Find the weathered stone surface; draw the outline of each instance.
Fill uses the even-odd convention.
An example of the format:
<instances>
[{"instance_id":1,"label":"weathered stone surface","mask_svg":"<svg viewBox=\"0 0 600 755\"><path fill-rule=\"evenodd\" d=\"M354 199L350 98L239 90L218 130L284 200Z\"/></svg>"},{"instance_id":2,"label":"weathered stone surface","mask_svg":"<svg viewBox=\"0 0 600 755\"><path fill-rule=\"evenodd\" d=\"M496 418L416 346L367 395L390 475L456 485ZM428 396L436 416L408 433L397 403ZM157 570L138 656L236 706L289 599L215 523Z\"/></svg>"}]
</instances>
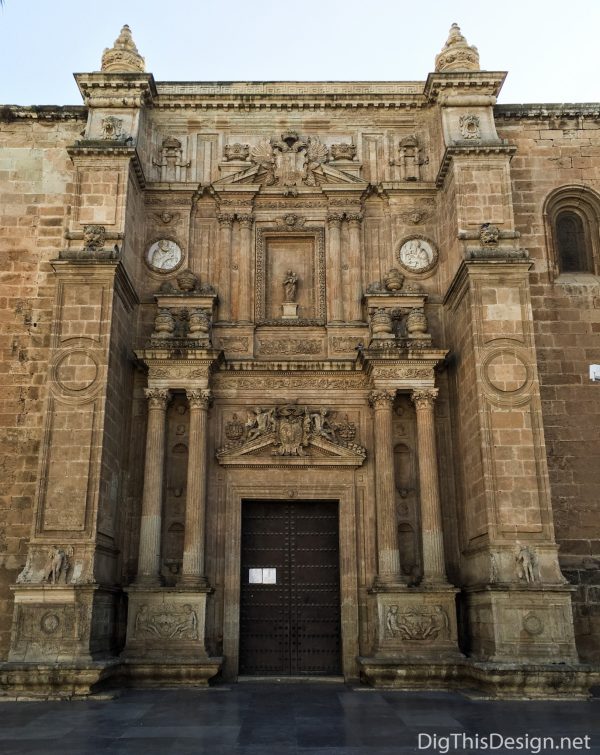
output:
<instances>
[{"instance_id":1,"label":"weathered stone surface","mask_svg":"<svg viewBox=\"0 0 600 755\"><path fill-rule=\"evenodd\" d=\"M85 692L109 674L151 683L205 683L221 666L228 679L238 676L241 512L244 500L339 500L341 671L347 679L435 686L451 679L530 694L556 684L558 671L541 671L525 684L526 669L550 656L565 664L600 661L599 403L587 367L600 361L599 106L496 106L504 73L480 71L478 54L455 27L426 82L155 83L125 26L98 73L76 74L85 108L3 108L0 114L0 333L2 392L0 404L0 659L10 659L2 683ZM558 223L565 212L578 231L561 237ZM566 687L582 689L590 675L574 672ZM407 671L409 654L421 653L423 663ZM73 672L42 671L69 662ZM458 618L453 589L460 590Z\"/></svg>"}]
</instances>

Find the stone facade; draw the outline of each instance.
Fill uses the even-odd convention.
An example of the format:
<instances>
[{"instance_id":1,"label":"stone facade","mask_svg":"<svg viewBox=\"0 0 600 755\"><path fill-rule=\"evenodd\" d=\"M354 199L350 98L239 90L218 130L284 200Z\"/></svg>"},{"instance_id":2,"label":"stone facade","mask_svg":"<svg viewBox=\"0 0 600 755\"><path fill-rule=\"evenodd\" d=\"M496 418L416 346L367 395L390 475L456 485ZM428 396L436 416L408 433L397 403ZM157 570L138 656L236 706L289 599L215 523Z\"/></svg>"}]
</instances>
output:
<instances>
[{"instance_id":1,"label":"stone facade","mask_svg":"<svg viewBox=\"0 0 600 755\"><path fill-rule=\"evenodd\" d=\"M600 478L596 463L600 404L587 367L600 361L600 105L496 105L505 73L480 70L478 54L455 26L425 83L162 83L147 73L127 26L103 56L101 71L76 75L84 107L3 107L0 114L2 376L0 547L0 681L6 688L82 695L104 683L205 683L218 673L235 680L239 655L241 510L245 500L336 500L339 505L341 669L345 679L409 688L465 685L505 695L582 695L597 676L600 653Z\"/></svg>"}]
</instances>

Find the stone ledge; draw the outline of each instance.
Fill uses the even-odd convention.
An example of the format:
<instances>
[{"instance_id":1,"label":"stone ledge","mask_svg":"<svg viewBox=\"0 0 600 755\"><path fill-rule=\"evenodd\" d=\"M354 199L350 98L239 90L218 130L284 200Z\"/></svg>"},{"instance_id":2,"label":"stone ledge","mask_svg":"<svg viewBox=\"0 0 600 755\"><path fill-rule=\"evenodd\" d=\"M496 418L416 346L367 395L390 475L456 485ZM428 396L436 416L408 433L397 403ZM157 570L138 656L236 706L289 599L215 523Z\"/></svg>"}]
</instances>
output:
<instances>
[{"instance_id":1,"label":"stone ledge","mask_svg":"<svg viewBox=\"0 0 600 755\"><path fill-rule=\"evenodd\" d=\"M479 662L468 659L452 663L438 663L422 660L407 661L360 657L359 661L361 681L374 687L403 690L449 690L466 692L471 697L502 699L589 699L591 686L600 684L600 665L572 664L507 664Z\"/></svg>"}]
</instances>

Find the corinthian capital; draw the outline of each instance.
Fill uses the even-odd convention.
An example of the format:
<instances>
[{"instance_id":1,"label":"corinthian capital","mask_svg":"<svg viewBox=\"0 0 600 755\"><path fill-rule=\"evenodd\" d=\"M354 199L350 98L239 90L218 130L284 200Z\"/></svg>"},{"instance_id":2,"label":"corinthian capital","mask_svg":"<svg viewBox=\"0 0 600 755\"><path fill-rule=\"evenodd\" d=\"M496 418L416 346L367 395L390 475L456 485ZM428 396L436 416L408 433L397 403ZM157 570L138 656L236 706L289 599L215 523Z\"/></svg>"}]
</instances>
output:
<instances>
[{"instance_id":1,"label":"corinthian capital","mask_svg":"<svg viewBox=\"0 0 600 755\"><path fill-rule=\"evenodd\" d=\"M249 229L251 228L254 221L254 218L252 214L238 214L236 216L239 223L242 228Z\"/></svg>"},{"instance_id":2,"label":"corinthian capital","mask_svg":"<svg viewBox=\"0 0 600 755\"><path fill-rule=\"evenodd\" d=\"M343 213L331 212L327 217L327 223L331 226L339 228L344 216L343 217Z\"/></svg>"},{"instance_id":3,"label":"corinthian capital","mask_svg":"<svg viewBox=\"0 0 600 755\"><path fill-rule=\"evenodd\" d=\"M217 213L217 220L221 226L230 227L232 226L234 219L234 214L230 213Z\"/></svg>"},{"instance_id":4,"label":"corinthian capital","mask_svg":"<svg viewBox=\"0 0 600 755\"><path fill-rule=\"evenodd\" d=\"M346 213L346 219L350 225L358 225L362 222L363 218L362 213Z\"/></svg>"},{"instance_id":5,"label":"corinthian capital","mask_svg":"<svg viewBox=\"0 0 600 755\"><path fill-rule=\"evenodd\" d=\"M378 390L373 390L369 396L369 402L372 407L376 409L391 409L396 394L396 390L385 390L382 389Z\"/></svg>"},{"instance_id":6,"label":"corinthian capital","mask_svg":"<svg viewBox=\"0 0 600 755\"><path fill-rule=\"evenodd\" d=\"M149 409L158 409L165 410L170 399L170 392L168 389L156 388L144 388L145 395L148 400Z\"/></svg>"},{"instance_id":7,"label":"corinthian capital","mask_svg":"<svg viewBox=\"0 0 600 755\"><path fill-rule=\"evenodd\" d=\"M430 388L426 389L416 389L412 391L411 398L417 410L432 409L435 401L438 395L439 389L435 388Z\"/></svg>"},{"instance_id":8,"label":"corinthian capital","mask_svg":"<svg viewBox=\"0 0 600 755\"><path fill-rule=\"evenodd\" d=\"M208 409L211 402L212 395L210 390L206 389L199 390L195 389L191 390L187 390L186 395L191 409Z\"/></svg>"}]
</instances>

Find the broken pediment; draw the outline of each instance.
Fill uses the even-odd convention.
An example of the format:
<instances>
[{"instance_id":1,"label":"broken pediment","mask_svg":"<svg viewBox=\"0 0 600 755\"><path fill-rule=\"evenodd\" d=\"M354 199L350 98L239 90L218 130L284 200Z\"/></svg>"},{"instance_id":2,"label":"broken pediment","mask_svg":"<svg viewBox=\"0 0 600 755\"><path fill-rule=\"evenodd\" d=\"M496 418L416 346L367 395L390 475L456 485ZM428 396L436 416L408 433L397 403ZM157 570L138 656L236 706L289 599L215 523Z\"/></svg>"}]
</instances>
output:
<instances>
[{"instance_id":1,"label":"broken pediment","mask_svg":"<svg viewBox=\"0 0 600 755\"><path fill-rule=\"evenodd\" d=\"M257 407L244 424L236 415L226 425L225 434L228 439L226 445L217 451L217 459L222 466L258 467L273 466L361 466L366 458L366 450L354 442L357 427L346 419L338 423L330 419L330 411L323 408L317 410L295 405L287 405L265 409Z\"/></svg>"},{"instance_id":2,"label":"broken pediment","mask_svg":"<svg viewBox=\"0 0 600 755\"><path fill-rule=\"evenodd\" d=\"M294 132L281 133L281 138L265 140L250 148L247 159L251 163L248 167L213 183L214 188L234 184L257 184L268 187L280 187L286 196L295 196L298 192L299 187L316 187L333 184L352 185L358 189L364 189L369 184L355 176L329 164L330 156L329 148L316 137L303 137Z\"/></svg>"}]
</instances>

